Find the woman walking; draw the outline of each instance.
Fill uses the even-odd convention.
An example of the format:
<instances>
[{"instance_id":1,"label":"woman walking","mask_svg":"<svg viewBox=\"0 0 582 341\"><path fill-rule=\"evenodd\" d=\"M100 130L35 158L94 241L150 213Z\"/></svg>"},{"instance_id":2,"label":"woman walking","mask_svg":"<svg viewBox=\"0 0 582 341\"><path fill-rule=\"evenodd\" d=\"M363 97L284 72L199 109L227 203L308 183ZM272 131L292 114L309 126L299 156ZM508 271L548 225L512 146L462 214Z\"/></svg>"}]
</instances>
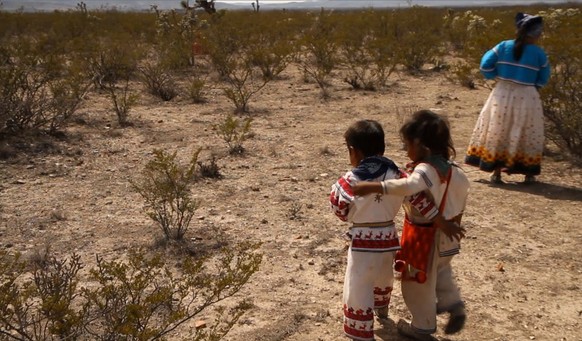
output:
<instances>
[{"instance_id":1,"label":"woman walking","mask_svg":"<svg viewBox=\"0 0 582 341\"><path fill-rule=\"evenodd\" d=\"M550 74L550 68L547 56L543 49L536 45L543 32L543 22L542 17L522 13L518 13L515 18L517 30L516 39L503 41L483 55L480 70L487 79L497 79L497 84L491 93L480 114L472 135L465 160L466 163L487 172L492 172L490 179L492 183L502 183L501 172L525 175L524 183L536 182L535 176L540 174L542 153L544 144L544 129L542 105L538 90L548 82Z\"/></svg>"}]
</instances>

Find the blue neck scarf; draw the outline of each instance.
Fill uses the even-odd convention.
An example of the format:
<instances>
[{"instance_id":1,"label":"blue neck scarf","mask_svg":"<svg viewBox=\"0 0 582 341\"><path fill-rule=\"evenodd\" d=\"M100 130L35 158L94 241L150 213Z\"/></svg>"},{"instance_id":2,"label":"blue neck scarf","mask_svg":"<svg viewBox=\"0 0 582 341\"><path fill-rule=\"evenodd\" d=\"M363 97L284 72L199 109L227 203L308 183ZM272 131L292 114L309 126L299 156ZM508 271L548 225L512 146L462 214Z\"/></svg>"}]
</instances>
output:
<instances>
[{"instance_id":1,"label":"blue neck scarf","mask_svg":"<svg viewBox=\"0 0 582 341\"><path fill-rule=\"evenodd\" d=\"M389 169L396 173L399 169L393 161L383 156L371 156L373 157L368 157L362 160L358 166L352 170L352 173L362 180L370 180L375 179L386 173Z\"/></svg>"}]
</instances>

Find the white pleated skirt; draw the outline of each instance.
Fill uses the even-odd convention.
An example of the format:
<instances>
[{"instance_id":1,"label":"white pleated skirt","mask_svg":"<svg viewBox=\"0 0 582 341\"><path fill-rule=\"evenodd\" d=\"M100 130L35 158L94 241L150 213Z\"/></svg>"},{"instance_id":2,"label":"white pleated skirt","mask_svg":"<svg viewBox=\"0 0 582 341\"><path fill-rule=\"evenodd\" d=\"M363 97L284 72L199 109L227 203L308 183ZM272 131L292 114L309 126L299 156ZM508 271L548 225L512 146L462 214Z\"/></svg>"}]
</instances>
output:
<instances>
[{"instance_id":1,"label":"white pleated skirt","mask_svg":"<svg viewBox=\"0 0 582 341\"><path fill-rule=\"evenodd\" d=\"M508 81L498 81L485 104L476 123L469 145L465 159L465 163L478 167L482 170L490 172L499 167L509 174L539 175L541 170L541 162L544 143L544 125L542 104L536 87L522 85Z\"/></svg>"}]
</instances>

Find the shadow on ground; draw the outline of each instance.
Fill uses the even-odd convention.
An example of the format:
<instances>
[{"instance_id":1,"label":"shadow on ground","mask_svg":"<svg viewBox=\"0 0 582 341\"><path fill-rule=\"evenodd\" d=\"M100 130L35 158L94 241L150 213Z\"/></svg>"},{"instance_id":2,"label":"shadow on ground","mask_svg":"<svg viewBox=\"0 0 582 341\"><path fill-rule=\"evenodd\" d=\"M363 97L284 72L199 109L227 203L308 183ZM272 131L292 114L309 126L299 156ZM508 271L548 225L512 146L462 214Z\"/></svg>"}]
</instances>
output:
<instances>
[{"instance_id":1,"label":"shadow on ground","mask_svg":"<svg viewBox=\"0 0 582 341\"><path fill-rule=\"evenodd\" d=\"M582 189L574 187L563 186L549 183L539 182L528 184L521 182L513 182L509 181L498 184L493 183L487 180L481 180L483 179L474 181L480 183L485 184L502 189L546 197L546 198L554 200L563 200L582 201Z\"/></svg>"}]
</instances>

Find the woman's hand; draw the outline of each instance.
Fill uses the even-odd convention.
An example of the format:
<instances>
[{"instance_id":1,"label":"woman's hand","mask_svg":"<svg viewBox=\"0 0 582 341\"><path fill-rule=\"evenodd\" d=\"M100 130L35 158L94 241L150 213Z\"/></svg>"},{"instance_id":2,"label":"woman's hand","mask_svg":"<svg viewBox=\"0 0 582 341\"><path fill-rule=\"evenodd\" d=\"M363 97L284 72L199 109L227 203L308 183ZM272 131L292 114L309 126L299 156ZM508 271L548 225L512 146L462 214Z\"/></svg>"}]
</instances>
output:
<instances>
[{"instance_id":1,"label":"woman's hand","mask_svg":"<svg viewBox=\"0 0 582 341\"><path fill-rule=\"evenodd\" d=\"M382 194L383 192L382 186L380 182L369 182L361 181L352 187L353 194L358 196L362 196L374 193L378 193Z\"/></svg>"}]
</instances>

